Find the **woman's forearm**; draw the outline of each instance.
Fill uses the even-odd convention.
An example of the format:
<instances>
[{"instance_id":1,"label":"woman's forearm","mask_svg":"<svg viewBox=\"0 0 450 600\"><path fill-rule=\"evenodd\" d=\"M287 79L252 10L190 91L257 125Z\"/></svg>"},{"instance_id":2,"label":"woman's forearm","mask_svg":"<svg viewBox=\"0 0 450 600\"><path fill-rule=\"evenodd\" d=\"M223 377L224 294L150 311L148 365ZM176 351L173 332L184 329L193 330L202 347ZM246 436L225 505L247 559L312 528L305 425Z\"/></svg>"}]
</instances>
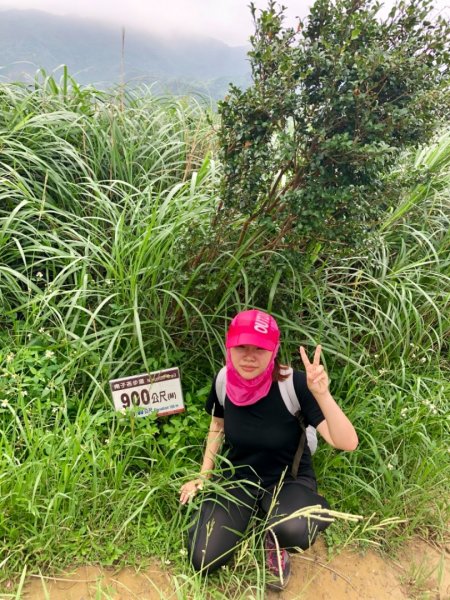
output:
<instances>
[{"instance_id":1,"label":"woman's forearm","mask_svg":"<svg viewBox=\"0 0 450 600\"><path fill-rule=\"evenodd\" d=\"M335 447L344 450L354 450L358 444L358 438L355 430L352 424L335 401L329 391L323 394L314 394L315 397L322 411L325 418L330 436Z\"/></svg>"},{"instance_id":2,"label":"woman's forearm","mask_svg":"<svg viewBox=\"0 0 450 600\"><path fill-rule=\"evenodd\" d=\"M203 461L199 477L195 479L188 481L181 486L180 493L180 502L183 504L190 502L197 492L203 488L203 480L210 477L214 468L216 456L220 448L223 438L223 419L218 419L213 417L207 437Z\"/></svg>"},{"instance_id":3,"label":"woman's forearm","mask_svg":"<svg viewBox=\"0 0 450 600\"><path fill-rule=\"evenodd\" d=\"M201 477L208 478L210 477L213 469L214 469L216 457L222 444L224 435L223 425L215 423L212 423L209 430L206 442L206 446L200 473Z\"/></svg>"}]
</instances>

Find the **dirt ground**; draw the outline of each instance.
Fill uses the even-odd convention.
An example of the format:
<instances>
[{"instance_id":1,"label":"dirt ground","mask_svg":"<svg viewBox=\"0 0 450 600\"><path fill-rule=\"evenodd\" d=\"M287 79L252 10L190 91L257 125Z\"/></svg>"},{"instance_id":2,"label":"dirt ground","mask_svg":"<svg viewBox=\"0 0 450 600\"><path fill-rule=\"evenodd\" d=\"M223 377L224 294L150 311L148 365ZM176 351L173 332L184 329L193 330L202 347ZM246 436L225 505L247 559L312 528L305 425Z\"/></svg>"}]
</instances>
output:
<instances>
[{"instance_id":1,"label":"dirt ground","mask_svg":"<svg viewBox=\"0 0 450 600\"><path fill-rule=\"evenodd\" d=\"M327 556L325 545L320 539L313 548L303 554L292 556L292 574L286 590L281 593L268 592L264 597L268 600L450 600L450 546L438 547L418 538L408 544L396 560L387 560L372 550L362 554L347 549L330 560ZM82 567L56 578L28 578L22 596L24 600L178 600L169 572L156 563L150 567L138 572L129 568L118 571L91 566ZM198 597L191 600L203 600Z\"/></svg>"}]
</instances>

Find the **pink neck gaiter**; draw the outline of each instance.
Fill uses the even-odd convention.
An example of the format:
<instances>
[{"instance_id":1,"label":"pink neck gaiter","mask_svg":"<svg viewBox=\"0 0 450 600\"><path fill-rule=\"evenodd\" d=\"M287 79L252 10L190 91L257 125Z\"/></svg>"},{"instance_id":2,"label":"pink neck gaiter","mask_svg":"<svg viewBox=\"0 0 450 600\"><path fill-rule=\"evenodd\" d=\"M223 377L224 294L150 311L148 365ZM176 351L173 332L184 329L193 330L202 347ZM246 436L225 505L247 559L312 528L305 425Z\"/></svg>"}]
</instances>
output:
<instances>
[{"instance_id":1,"label":"pink neck gaiter","mask_svg":"<svg viewBox=\"0 0 450 600\"><path fill-rule=\"evenodd\" d=\"M226 361L226 393L231 402L238 406L247 406L255 403L268 394L272 383L272 376L274 368L275 359L278 351L279 344L273 352L271 360L263 373L256 377L251 379L244 379L237 371L232 363L230 350L227 348Z\"/></svg>"}]
</instances>

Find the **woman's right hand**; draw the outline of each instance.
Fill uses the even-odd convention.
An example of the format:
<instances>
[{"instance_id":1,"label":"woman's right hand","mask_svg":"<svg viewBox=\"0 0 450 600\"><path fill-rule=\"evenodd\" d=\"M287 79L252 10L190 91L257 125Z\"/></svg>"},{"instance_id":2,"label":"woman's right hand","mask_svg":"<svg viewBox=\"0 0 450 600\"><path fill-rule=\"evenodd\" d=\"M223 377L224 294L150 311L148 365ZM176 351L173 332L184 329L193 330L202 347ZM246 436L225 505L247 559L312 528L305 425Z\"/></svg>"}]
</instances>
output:
<instances>
[{"instance_id":1,"label":"woman's right hand","mask_svg":"<svg viewBox=\"0 0 450 600\"><path fill-rule=\"evenodd\" d=\"M204 481L200 478L196 478L198 479L191 480L187 482L181 487L180 492L180 501L183 505L191 501L197 492L197 491L202 489Z\"/></svg>"}]
</instances>

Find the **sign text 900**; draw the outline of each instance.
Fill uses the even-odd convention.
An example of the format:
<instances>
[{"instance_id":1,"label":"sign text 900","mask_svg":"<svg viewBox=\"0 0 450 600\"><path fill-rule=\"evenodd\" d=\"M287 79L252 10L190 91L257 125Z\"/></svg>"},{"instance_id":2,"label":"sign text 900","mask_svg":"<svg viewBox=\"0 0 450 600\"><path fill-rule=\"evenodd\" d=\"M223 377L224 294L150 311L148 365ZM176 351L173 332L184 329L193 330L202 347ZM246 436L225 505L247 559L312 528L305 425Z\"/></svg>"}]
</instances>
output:
<instances>
[{"instance_id":1,"label":"sign text 900","mask_svg":"<svg viewBox=\"0 0 450 600\"><path fill-rule=\"evenodd\" d=\"M120 397L123 408L129 408L133 406L149 405L150 403L154 404L170 400L176 399L176 392L166 393L165 389L158 393L154 392L150 397L150 392L144 388L140 392L133 390L131 394L123 392Z\"/></svg>"}]
</instances>

